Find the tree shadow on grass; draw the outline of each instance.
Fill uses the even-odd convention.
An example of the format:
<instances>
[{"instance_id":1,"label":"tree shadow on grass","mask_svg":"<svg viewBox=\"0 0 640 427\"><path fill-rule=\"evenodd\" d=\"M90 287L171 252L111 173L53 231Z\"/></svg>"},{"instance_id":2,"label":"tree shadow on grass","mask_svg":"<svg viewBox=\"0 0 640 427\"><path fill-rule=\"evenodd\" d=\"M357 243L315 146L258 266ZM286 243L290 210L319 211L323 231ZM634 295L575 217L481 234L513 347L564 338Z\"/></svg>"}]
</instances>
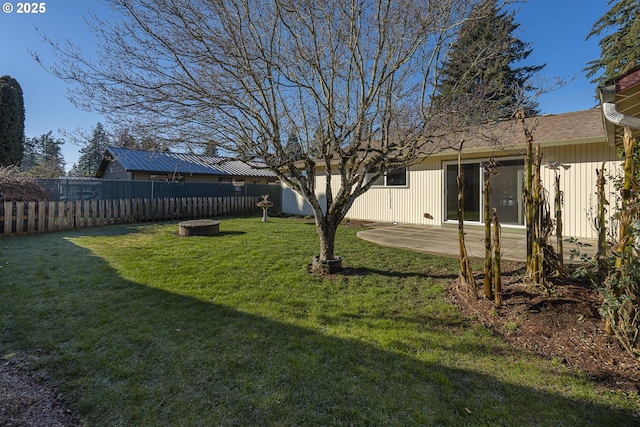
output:
<instances>
[{"instance_id":1,"label":"tree shadow on grass","mask_svg":"<svg viewBox=\"0 0 640 427\"><path fill-rule=\"evenodd\" d=\"M412 349L385 349L353 339L342 339L322 332L247 313L220 304L152 288L125 280L100 258L62 238L57 243L77 263L67 266L79 280L45 286L27 275L20 283L6 283L0 303L1 352L21 350L42 355L40 364L54 376L64 394L89 425L534 425L631 425L639 421L630 414L610 406L571 399L553 392L470 370L445 366L429 356L429 346L438 346L437 342L426 343L423 354L410 358ZM469 354L500 352L500 348L479 348L461 341L449 350ZM551 372L547 364L539 369L540 376L565 375L568 384L577 381L573 376ZM517 378L518 360L498 360Z\"/></svg>"},{"instance_id":2,"label":"tree shadow on grass","mask_svg":"<svg viewBox=\"0 0 640 427\"><path fill-rule=\"evenodd\" d=\"M455 279L459 276L456 274L449 274L429 273L414 271L403 271L392 269L391 266L387 269L381 269L366 267L353 267L346 264L343 269L335 274L348 277L366 276L369 275L376 275L393 278L413 278L430 279L428 278L437 279Z\"/></svg>"}]
</instances>

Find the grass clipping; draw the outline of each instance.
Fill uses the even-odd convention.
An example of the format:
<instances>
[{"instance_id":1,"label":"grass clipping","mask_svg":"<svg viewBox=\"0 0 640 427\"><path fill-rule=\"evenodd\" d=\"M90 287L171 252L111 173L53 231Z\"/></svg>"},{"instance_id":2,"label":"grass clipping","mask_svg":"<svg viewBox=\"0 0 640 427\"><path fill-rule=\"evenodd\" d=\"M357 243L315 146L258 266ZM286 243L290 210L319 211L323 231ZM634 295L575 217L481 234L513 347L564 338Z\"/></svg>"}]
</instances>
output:
<instances>
[{"instance_id":1,"label":"grass clipping","mask_svg":"<svg viewBox=\"0 0 640 427\"><path fill-rule=\"evenodd\" d=\"M48 200L48 196L42 187L36 181L31 178L26 177L21 174L19 168L15 166L9 166L7 167L0 167L0 202L9 201L13 201L26 202Z\"/></svg>"}]
</instances>

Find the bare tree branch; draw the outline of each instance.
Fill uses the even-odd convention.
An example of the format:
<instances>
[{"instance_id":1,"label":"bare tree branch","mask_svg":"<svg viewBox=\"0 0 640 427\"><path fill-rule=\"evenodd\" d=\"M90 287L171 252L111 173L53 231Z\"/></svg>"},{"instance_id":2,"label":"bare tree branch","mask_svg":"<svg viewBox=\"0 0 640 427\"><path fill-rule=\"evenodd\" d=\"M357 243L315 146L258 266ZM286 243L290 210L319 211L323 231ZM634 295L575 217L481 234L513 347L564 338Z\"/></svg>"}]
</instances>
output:
<instances>
[{"instance_id":1,"label":"bare tree branch","mask_svg":"<svg viewBox=\"0 0 640 427\"><path fill-rule=\"evenodd\" d=\"M244 161L261 159L289 186L302 195L313 208L321 242L320 259L333 259L335 230L355 200L387 171L408 165L440 148L433 140L448 124L446 113L438 111L431 102L444 54L454 39L457 30L478 0L345 0L240 0L218 1L177 0L109 0L114 19L91 16L88 21L100 44L99 59L91 62L71 42L61 46L49 40L60 61L51 72L75 83L71 98L77 106L99 112L114 122L135 122L180 143L212 144ZM324 174L326 186L316 189L316 173ZM459 111L469 121L468 113Z\"/></svg>"}]
</instances>

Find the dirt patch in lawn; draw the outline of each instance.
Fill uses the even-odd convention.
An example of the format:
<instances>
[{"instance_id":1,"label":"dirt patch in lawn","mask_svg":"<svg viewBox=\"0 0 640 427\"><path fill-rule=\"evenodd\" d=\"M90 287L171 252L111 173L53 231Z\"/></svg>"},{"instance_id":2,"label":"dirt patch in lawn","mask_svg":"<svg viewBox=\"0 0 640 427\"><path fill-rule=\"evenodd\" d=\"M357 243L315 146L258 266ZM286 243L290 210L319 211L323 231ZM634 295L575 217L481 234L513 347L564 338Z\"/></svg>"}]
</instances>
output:
<instances>
[{"instance_id":1,"label":"dirt patch in lawn","mask_svg":"<svg viewBox=\"0 0 640 427\"><path fill-rule=\"evenodd\" d=\"M0 425L10 427L16 426L25 427L45 426L52 427L74 427L82 425L71 409L58 395L55 388L42 373L35 370L31 367L31 360L28 356L21 354L11 354L0 360Z\"/></svg>"},{"instance_id":2,"label":"dirt patch in lawn","mask_svg":"<svg viewBox=\"0 0 640 427\"><path fill-rule=\"evenodd\" d=\"M478 293L481 297L476 299L456 282L448 287L448 298L469 318L480 323L516 347L549 358L554 358L575 369L583 371L595 382L610 389L624 393L640 393L640 362L627 353L616 338L604 332L604 322L597 311L603 302L600 294L586 283L563 280L555 280L551 297L542 287L534 285L524 277L524 265L519 263L503 264L503 306L497 309L493 302L482 296L482 280L478 280Z\"/></svg>"}]
</instances>

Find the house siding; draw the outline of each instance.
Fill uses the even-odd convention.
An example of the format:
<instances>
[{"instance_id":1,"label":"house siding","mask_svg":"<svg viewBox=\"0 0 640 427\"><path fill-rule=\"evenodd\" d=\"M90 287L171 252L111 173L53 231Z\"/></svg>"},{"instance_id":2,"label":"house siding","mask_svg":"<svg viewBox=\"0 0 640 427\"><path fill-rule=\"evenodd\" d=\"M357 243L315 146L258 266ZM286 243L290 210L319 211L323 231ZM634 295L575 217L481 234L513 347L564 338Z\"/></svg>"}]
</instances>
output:
<instances>
[{"instance_id":1,"label":"house siding","mask_svg":"<svg viewBox=\"0 0 640 427\"><path fill-rule=\"evenodd\" d=\"M380 222L392 222L425 225L444 225L444 182L443 172L444 164L457 160L457 154L433 155L409 169L408 183L407 187L374 187L356 199L347 216L352 219ZM560 170L561 180L561 189L564 195L563 214L563 235L579 238L596 238L597 234L593 226L593 215L595 211L596 169L600 169L604 160L607 173L618 173L620 162L615 148L608 146L603 140L559 145L550 144L542 147L543 158L542 165L554 160L571 167L566 170ZM289 188L283 188L283 213L310 215L312 211L303 199ZM463 157L463 160L483 160L494 156L498 158L524 158L523 150L510 150L497 153L477 152ZM555 220L555 210L553 206L555 172L548 168L542 167L541 178L548 197L552 216ZM609 203L615 203L615 190L612 182L608 178L606 187ZM324 189L326 180L324 176L318 176L316 189ZM339 179L335 179L333 185L336 192L339 186ZM425 218L425 214L429 214L433 218Z\"/></svg>"},{"instance_id":2,"label":"house siding","mask_svg":"<svg viewBox=\"0 0 640 427\"><path fill-rule=\"evenodd\" d=\"M132 178L131 174L124 169L117 161L110 161L105 169L101 178L108 180L131 180Z\"/></svg>"},{"instance_id":3,"label":"house siding","mask_svg":"<svg viewBox=\"0 0 640 427\"><path fill-rule=\"evenodd\" d=\"M409 169L408 183L407 187L373 187L355 201L348 214L349 218L375 221L380 222L392 222L418 224L434 224L438 225L442 223L441 203L442 199L442 183L441 160L433 158L427 158L424 162ZM431 215L433 219L424 218L425 213Z\"/></svg>"},{"instance_id":4,"label":"house siding","mask_svg":"<svg viewBox=\"0 0 640 427\"><path fill-rule=\"evenodd\" d=\"M616 148L600 143L544 148L543 153L543 164L555 160L570 166L569 170L560 170L560 186L564 196L563 211L563 235L581 238L597 238L597 233L593 226L593 220L596 210L596 193L597 171L601 168L604 160L606 174L619 174L621 162L618 158ZM548 193L552 210L552 216L555 220L555 211L553 207L555 171L542 167L541 174L543 184ZM611 204L615 204L616 194L612 180L607 179L606 188L607 198ZM610 215L614 209L608 209Z\"/></svg>"}]
</instances>

